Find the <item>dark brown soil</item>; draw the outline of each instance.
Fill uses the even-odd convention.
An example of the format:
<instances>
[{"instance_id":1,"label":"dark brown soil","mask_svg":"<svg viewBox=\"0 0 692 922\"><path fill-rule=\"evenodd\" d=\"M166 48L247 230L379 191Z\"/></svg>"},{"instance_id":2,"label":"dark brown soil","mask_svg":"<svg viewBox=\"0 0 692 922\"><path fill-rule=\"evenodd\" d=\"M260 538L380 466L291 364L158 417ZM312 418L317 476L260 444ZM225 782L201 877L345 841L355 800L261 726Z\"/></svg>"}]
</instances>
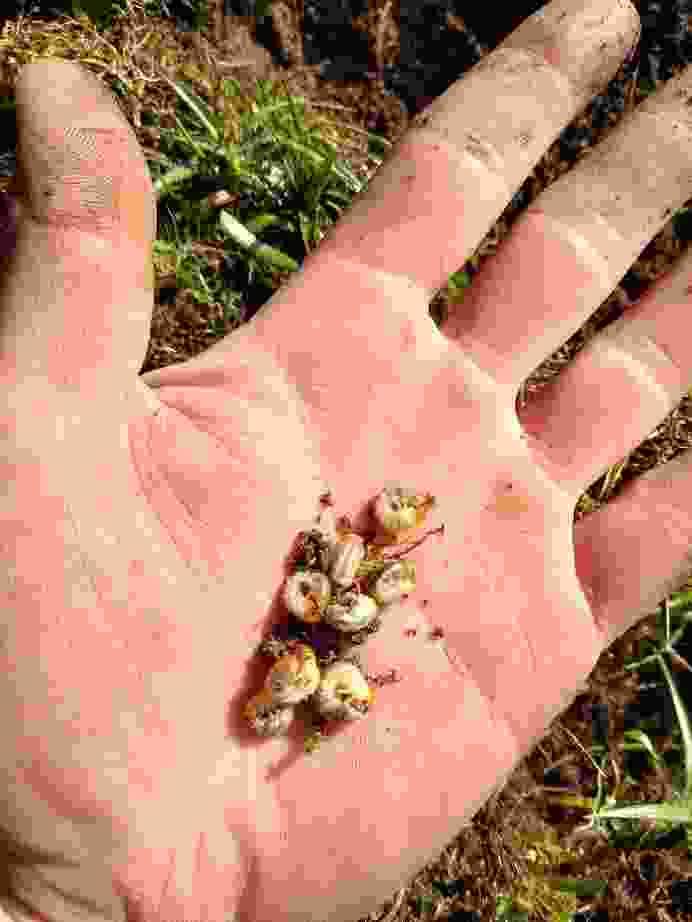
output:
<instances>
[{"instance_id":1,"label":"dark brown soil","mask_svg":"<svg viewBox=\"0 0 692 922\"><path fill-rule=\"evenodd\" d=\"M657 614L653 613L607 650L571 707L556 720L536 748L444 851L378 910L367 917L368 922L422 919L474 919L460 910L476 911L481 920L494 920L497 896L512 895L528 921L559 919L557 911L602 910L609 922L684 918L673 913L670 884L692 874L683 842L646 850L613 848L605 835L583 829L588 810L557 802L567 792L576 800L595 796L597 770L588 750L595 736L592 706L607 705L610 758L603 767L605 788L622 800L656 802L672 796L671 773L644 768L635 785L627 783L623 743L626 709L638 704L640 675L623 671L628 658L637 654L639 641L652 633ZM275 0L270 14L286 65L282 68L256 40L254 19L224 16L223 0L213 0L209 27L197 33L180 33L170 21L150 19L139 10L117 21L105 36L114 48L133 47L150 31L160 35L159 47L132 51L132 66L147 74L177 75L182 62L195 62L216 88L220 77L232 74L251 95L258 77L282 80L289 92L307 97L317 114L329 110L355 130L342 155L365 176L372 172L361 130L376 131L396 143L413 119L403 102L385 89L381 74L399 61L399 0L370 0L365 14L352 24L366 36L371 76L339 81L320 78L318 65L305 64L302 34L302 0ZM188 291L176 291L174 304L163 304L158 294L144 371L191 358L231 330L209 334L209 322L223 318L221 307L194 304ZM689 394L648 440L634 452L613 482L597 481L579 503L576 519L607 501L630 478L692 445L692 414ZM6 23L5 35L13 50L0 61L0 83L6 91L13 86L18 67L37 53L38 36L65 37L61 56L78 59L90 55L92 72L103 77L110 69L92 64L99 42L78 40L73 26L27 21ZM603 325L621 314L630 302L626 289L619 285L577 334L531 376L522 389L521 400L555 375ZM141 126L139 115L143 106L166 113L161 124L173 128L174 94L163 80L147 84L140 99L125 96L119 100L148 156L156 156L157 134ZM643 290L684 248L670 224L649 244L631 270ZM560 158L560 146L556 141L524 185L528 203L571 165ZM560 897L543 880L544 873L566 878L606 880L609 885L604 895L589 899ZM510 205L464 267L474 275L508 234L519 209ZM445 289L434 298L430 313L437 322L444 315L447 293ZM214 241L198 242L213 264L220 254ZM628 111L642 99L633 80L628 87ZM673 737L664 735L655 740L660 752L671 749ZM209 97L209 84L194 78L195 91ZM464 31L464 22L457 18L452 28ZM613 113L608 131L622 117Z\"/></svg>"}]
</instances>

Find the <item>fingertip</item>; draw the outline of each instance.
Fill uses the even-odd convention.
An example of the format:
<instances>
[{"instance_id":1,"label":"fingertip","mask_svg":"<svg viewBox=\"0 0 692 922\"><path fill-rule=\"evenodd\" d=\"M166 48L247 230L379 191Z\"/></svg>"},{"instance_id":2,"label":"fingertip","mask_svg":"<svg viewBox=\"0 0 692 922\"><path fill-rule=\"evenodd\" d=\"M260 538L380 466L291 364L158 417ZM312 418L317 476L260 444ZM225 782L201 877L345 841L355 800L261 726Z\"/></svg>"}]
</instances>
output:
<instances>
[{"instance_id":1,"label":"fingertip","mask_svg":"<svg viewBox=\"0 0 692 922\"><path fill-rule=\"evenodd\" d=\"M58 57L46 56L36 58L26 64L18 74L15 91L19 102L20 96L34 104L38 96L44 99L52 105L56 103L61 107L73 108L76 103L82 103L85 91L91 92L96 98L97 105L107 104L123 119L113 97L94 74L78 61Z\"/></svg>"},{"instance_id":2,"label":"fingertip","mask_svg":"<svg viewBox=\"0 0 692 922\"><path fill-rule=\"evenodd\" d=\"M65 58L35 58L22 69L16 84L17 118L19 198L38 223L95 230L100 234L123 229L134 239L149 241L155 234L155 198L145 159L133 130L109 88L82 65Z\"/></svg>"}]
</instances>

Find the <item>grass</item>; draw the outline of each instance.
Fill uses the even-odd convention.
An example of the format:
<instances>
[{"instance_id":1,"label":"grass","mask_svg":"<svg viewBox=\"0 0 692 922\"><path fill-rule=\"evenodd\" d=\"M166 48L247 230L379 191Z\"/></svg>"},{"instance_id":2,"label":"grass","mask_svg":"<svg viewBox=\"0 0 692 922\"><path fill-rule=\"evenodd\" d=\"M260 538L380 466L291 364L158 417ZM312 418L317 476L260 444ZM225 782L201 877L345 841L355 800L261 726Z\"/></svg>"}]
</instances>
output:
<instances>
[{"instance_id":1,"label":"grass","mask_svg":"<svg viewBox=\"0 0 692 922\"><path fill-rule=\"evenodd\" d=\"M229 312L235 311L243 292L226 287L217 273L210 279L201 257L195 258L192 246L196 240L215 241L246 277L259 277L269 288L279 288L283 274L296 271L308 253L315 249L326 232L365 184L337 154L337 145L316 126L306 124L304 100L286 95L268 81L259 81L254 100L241 99L238 81L223 80L223 92L228 104L224 114L217 113L184 82L169 81L182 104L173 130L160 129L160 154L149 166L164 220L153 255L173 257L177 284L190 289L197 304L220 298ZM214 207L204 189L217 187L211 197L232 203L232 209ZM381 151L387 142L372 135L372 151ZM382 161L373 153L376 166Z\"/></svg>"},{"instance_id":2,"label":"grass","mask_svg":"<svg viewBox=\"0 0 692 922\"><path fill-rule=\"evenodd\" d=\"M683 832L686 840L688 856L692 858L692 729L687 711L666 661L667 657L679 667L691 672L690 664L677 653L674 645L683 637L692 619L692 591L683 591L664 601L658 623L657 639L650 644L652 651L640 659L633 659L626 666L626 670L641 670L646 663L658 668L673 701L678 725L674 735L681 740L669 750L677 754L671 765L673 779L673 793L668 801L654 804L619 799L619 788L636 784L636 779L629 775L613 790L605 791L603 767L609 752L607 745L592 746L590 754L599 770L595 795L589 798L576 798L570 795L557 795L553 801L571 807L579 807L589 811L588 821L583 828L603 832L614 849L655 849L663 846L666 837L678 830ZM625 731L624 750L646 753L655 769L663 768L663 758L643 728ZM608 883L597 879L576 881L547 876L543 879L554 891L568 894L597 895ZM562 851L559 847L543 856L534 847L534 857L548 865L559 863ZM512 905L512 910L535 906L535 891L532 899L521 894ZM570 922L573 913L556 911L544 917L555 922ZM530 877L525 886L527 894L536 889L536 881ZM652 821L646 828L642 828L641 819ZM496 919L506 919L500 910ZM673 620L678 623L672 632Z\"/></svg>"},{"instance_id":3,"label":"grass","mask_svg":"<svg viewBox=\"0 0 692 922\"><path fill-rule=\"evenodd\" d=\"M0 47L14 52L20 65L40 53L88 61L121 100L135 102L140 115L139 138L145 128L157 134L158 148L146 157L158 202L159 227L153 253L157 274L173 276L176 289L186 292L196 305L220 304L224 318L210 331L220 336L241 322L240 307L251 283L263 285L268 299L303 262L381 165L390 142L366 131L369 170L357 172L343 155L354 128L306 107L306 99L289 95L281 85L259 80L254 96L244 96L236 79L225 79L215 87L189 63L177 62L178 79L160 78L170 89L172 105L164 112L146 95L153 78L136 72L111 44L108 52L88 11L117 14L118 4L79 0L80 15L74 20L87 37L81 45L62 28L42 30L38 49L22 47L3 35ZM640 726L626 731L619 750L643 755L653 770L670 772L670 795L666 802L646 803L622 796L625 789L636 791L638 780L628 772L609 788L605 768L614 751L609 739L585 749L575 737L575 741L597 770L597 785L591 797L546 790L546 801L585 811L584 828L605 837L613 849L664 848L673 836L682 836L692 858L692 727L672 670L692 670L677 648L688 636L692 612L692 590L685 590L666 598L657 614L655 633L624 666L672 700L676 720L672 745L664 755L653 742L652 717L642 719ZM514 846L525 855L530 872L517 878L511 892L497 896L496 922L528 922L531 915L553 922L577 922L577 903L598 896L609 885L605 879L567 879L555 870L573 855L552 835L536 840L516 836ZM419 919L439 918L441 901L450 897L450 881L434 880L429 895L419 896L411 909ZM450 277L447 298L459 301L472 279L462 268ZM615 488L625 466L621 461L606 474L601 495ZM143 6L148 14L167 13L165 0ZM577 505L584 512L594 507L594 499L586 492ZM133 0L123 0L122 13L131 13ZM217 256L216 265L209 258L210 251Z\"/></svg>"},{"instance_id":4,"label":"grass","mask_svg":"<svg viewBox=\"0 0 692 922\"><path fill-rule=\"evenodd\" d=\"M128 15L128 0L51 0L49 6L75 18L86 14L98 29L107 29L118 16ZM144 10L148 15L169 17L181 12L194 28L201 28L207 24L208 5L206 0L144 0ZM271 0L257 0L258 15L264 15L271 7Z\"/></svg>"},{"instance_id":5,"label":"grass","mask_svg":"<svg viewBox=\"0 0 692 922\"><path fill-rule=\"evenodd\" d=\"M609 743L593 745L587 753L598 771L596 790L593 797L579 797L569 794L547 794L548 801L587 812L586 821L581 830L592 830L603 835L614 850L669 848L672 841L686 841L687 856L692 858L692 729L687 709L680 694L667 661L688 672L692 672L690 665L676 650L676 644L682 640L692 621L692 591L684 590L673 595L662 603L658 614L655 637L643 643L645 656L630 659L624 668L651 676L653 686L671 695L677 721L667 759L660 753L644 727L625 731L621 750L646 754L653 769L661 771L667 765L672 778L671 795L666 802L652 803L622 799L622 788L636 789L637 779L627 773L613 789L606 790L604 766L611 753ZM495 922L528 922L530 913L540 912L540 918L554 922L570 922L581 918L574 905L577 897L598 896L608 887L608 881L596 878L575 880L562 878L551 870L571 856L555 839L516 843L526 848L532 870L525 879L518 879L515 891L498 900ZM657 715L652 716L645 722L651 725Z\"/></svg>"}]
</instances>

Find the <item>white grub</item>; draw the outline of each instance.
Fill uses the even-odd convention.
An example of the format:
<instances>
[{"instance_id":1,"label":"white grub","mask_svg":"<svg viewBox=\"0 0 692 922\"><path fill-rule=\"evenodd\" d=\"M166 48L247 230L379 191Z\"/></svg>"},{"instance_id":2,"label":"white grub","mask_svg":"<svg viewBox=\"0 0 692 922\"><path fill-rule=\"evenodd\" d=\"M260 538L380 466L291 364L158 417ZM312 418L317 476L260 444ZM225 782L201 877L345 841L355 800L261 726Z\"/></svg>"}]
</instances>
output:
<instances>
[{"instance_id":1,"label":"white grub","mask_svg":"<svg viewBox=\"0 0 692 922\"><path fill-rule=\"evenodd\" d=\"M283 594L283 600L287 610L303 621L310 623L315 623L320 621L324 610L331 596L331 586L328 577L319 570L300 570L287 577Z\"/></svg>"},{"instance_id":2,"label":"white grub","mask_svg":"<svg viewBox=\"0 0 692 922\"><path fill-rule=\"evenodd\" d=\"M368 684L363 674L356 665L346 662L336 662L327 667L322 674L321 682L312 700L319 714L326 718L353 721L365 717L374 699L374 691Z\"/></svg>"},{"instance_id":3,"label":"white grub","mask_svg":"<svg viewBox=\"0 0 692 922\"><path fill-rule=\"evenodd\" d=\"M294 705L305 699L315 692L320 682L320 673L314 652L308 645L298 644L293 651L279 658L270 668L265 680L265 687L271 691L274 700L281 705Z\"/></svg>"},{"instance_id":4,"label":"white grub","mask_svg":"<svg viewBox=\"0 0 692 922\"><path fill-rule=\"evenodd\" d=\"M388 565L377 579L372 590L373 599L380 605L388 605L399 600L414 591L416 586L416 573L414 561L402 560Z\"/></svg>"},{"instance_id":5,"label":"white grub","mask_svg":"<svg viewBox=\"0 0 692 922\"><path fill-rule=\"evenodd\" d=\"M249 700L244 709L244 717L255 732L260 736L278 736L286 734L295 716L295 709L291 706L280 706L269 689L264 688Z\"/></svg>"},{"instance_id":6,"label":"white grub","mask_svg":"<svg viewBox=\"0 0 692 922\"><path fill-rule=\"evenodd\" d=\"M378 612L378 606L374 599L367 595L354 590L341 591L337 596L338 601L327 606L324 613L324 621L343 632L355 632L368 626L374 619Z\"/></svg>"},{"instance_id":7,"label":"white grub","mask_svg":"<svg viewBox=\"0 0 692 922\"><path fill-rule=\"evenodd\" d=\"M332 580L340 587L348 587L352 585L359 567L366 554L366 549L364 539L353 531L343 535L333 549L330 572Z\"/></svg>"},{"instance_id":8,"label":"white grub","mask_svg":"<svg viewBox=\"0 0 692 922\"><path fill-rule=\"evenodd\" d=\"M373 504L373 513L376 520L381 529L388 534L393 535L410 531L419 527L424 521L428 513L435 505L435 498L427 493L421 494L412 489L397 485L391 485L384 488L375 498Z\"/></svg>"}]
</instances>

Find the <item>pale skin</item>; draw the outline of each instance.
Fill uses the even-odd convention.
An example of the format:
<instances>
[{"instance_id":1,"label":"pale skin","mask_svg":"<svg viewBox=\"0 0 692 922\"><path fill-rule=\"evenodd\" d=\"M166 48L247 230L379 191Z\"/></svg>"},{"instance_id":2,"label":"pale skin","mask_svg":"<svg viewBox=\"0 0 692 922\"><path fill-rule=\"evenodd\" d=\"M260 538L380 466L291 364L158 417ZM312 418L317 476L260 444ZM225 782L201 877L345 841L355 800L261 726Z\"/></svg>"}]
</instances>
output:
<instances>
[{"instance_id":1,"label":"pale skin","mask_svg":"<svg viewBox=\"0 0 692 922\"><path fill-rule=\"evenodd\" d=\"M4 903L11 920L347 922L373 911L450 842L575 695L604 649L690 576L692 467L688 453L634 481L605 507L573 524L574 505L584 489L644 439L691 387L689 255L588 346L540 397L517 411L520 383L595 311L674 210L692 196L692 71L650 96L604 143L532 203L440 332L427 312L431 296L465 262L557 134L611 78L640 33L637 13L627 0L554 0L433 104L426 125L413 128L330 236L254 319L195 359L139 376L149 337L153 292L149 255L155 232L155 201L143 154L112 101L75 64L43 60L25 66L17 87L20 170L16 245L2 267L2 373L4 393L3 555L0 772L2 843L17 839L28 862L8 851ZM437 497L428 527L446 526L410 554L418 569L417 593L390 612L365 652L370 673L398 670L403 680L379 690L372 711L307 757L299 735L258 741L242 723L242 705L260 686L268 665L252 655L273 618L293 538L319 512L319 496L330 489L339 512L367 525L366 503L389 481L401 481ZM80 914L68 901L93 900ZM32 849L57 856L45 865Z\"/></svg>"}]
</instances>

